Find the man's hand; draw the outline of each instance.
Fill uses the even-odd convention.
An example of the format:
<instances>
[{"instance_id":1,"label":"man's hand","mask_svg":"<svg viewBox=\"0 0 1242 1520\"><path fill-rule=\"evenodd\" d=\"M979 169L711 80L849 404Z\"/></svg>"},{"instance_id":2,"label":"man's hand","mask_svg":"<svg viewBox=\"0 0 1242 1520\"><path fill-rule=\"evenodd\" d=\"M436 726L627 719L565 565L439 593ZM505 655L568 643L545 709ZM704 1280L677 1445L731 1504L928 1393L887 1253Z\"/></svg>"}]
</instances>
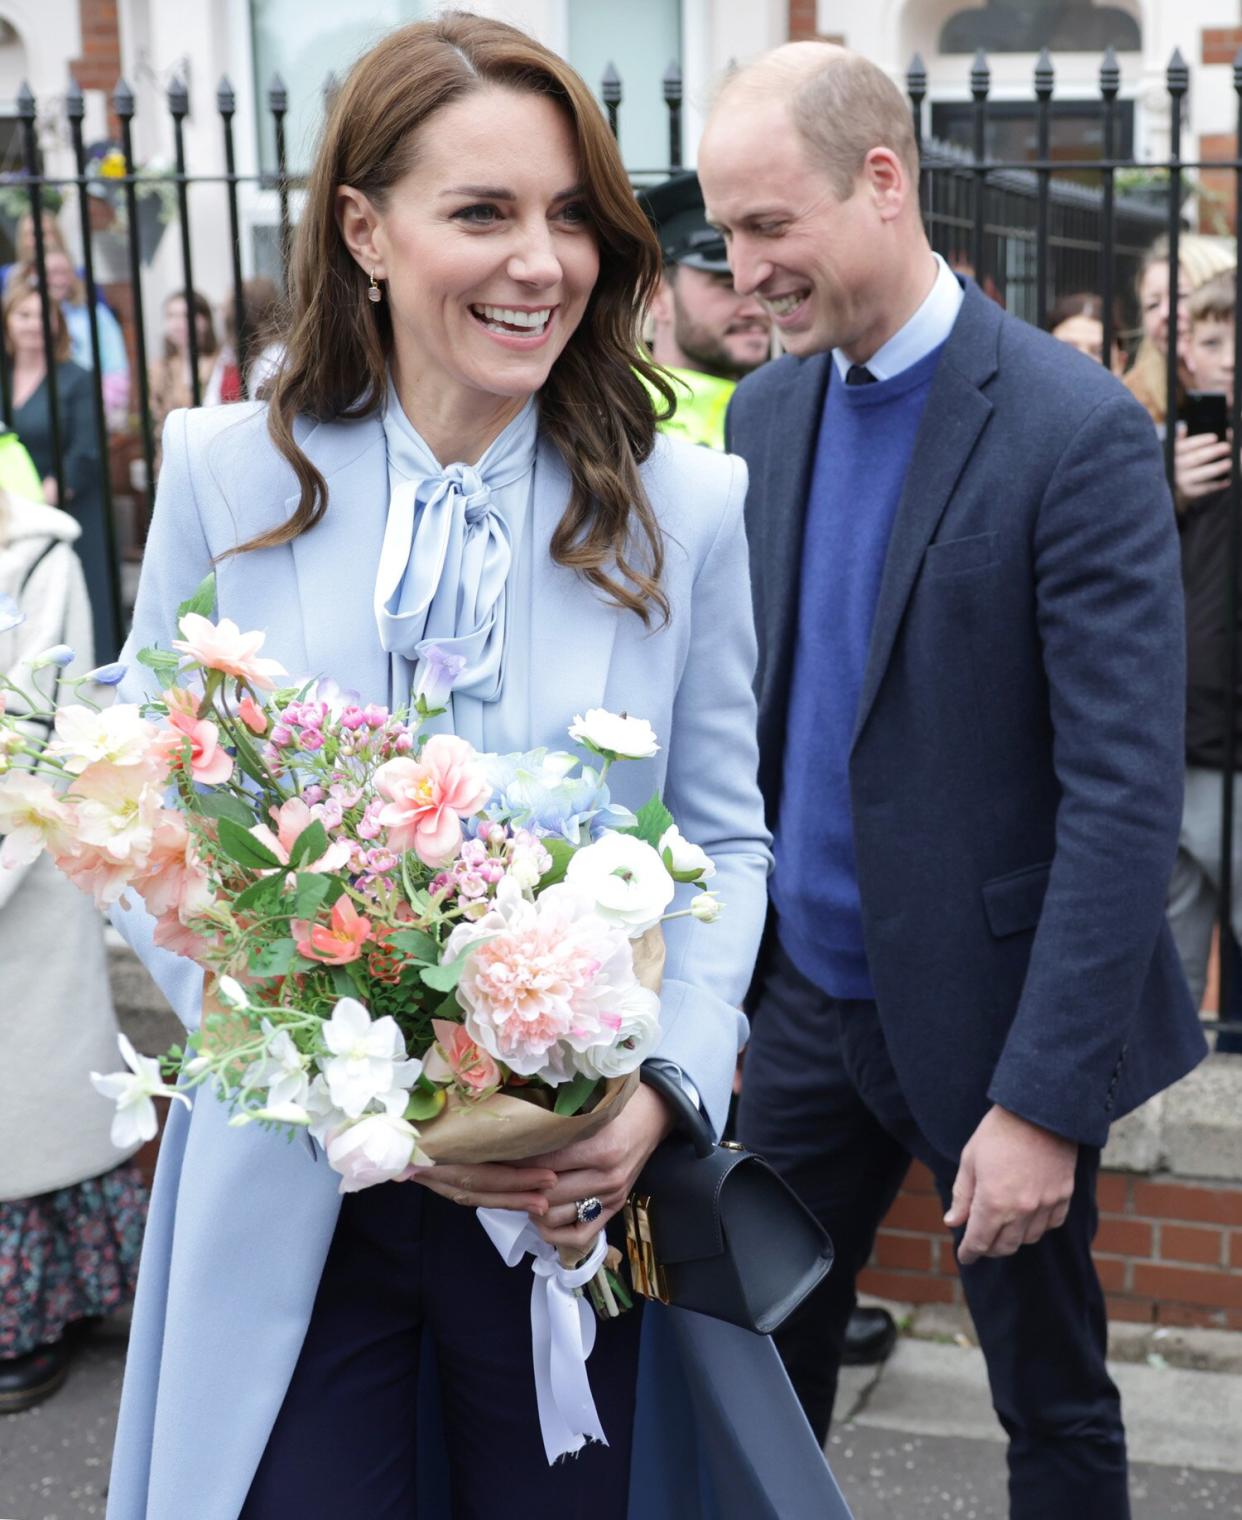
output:
<instances>
[{"instance_id":1,"label":"man's hand","mask_svg":"<svg viewBox=\"0 0 1242 1520\"><path fill-rule=\"evenodd\" d=\"M1011 1256L1023 1245L1036 1243L1048 1230L1060 1227L1067 1216L1073 1191L1077 1157L1077 1144L1027 1121L998 1106L991 1107L963 1151L952 1193L952 1205L944 1220L952 1228L966 1226L957 1257L963 1266L985 1257Z\"/></svg>"},{"instance_id":2,"label":"man's hand","mask_svg":"<svg viewBox=\"0 0 1242 1520\"><path fill-rule=\"evenodd\" d=\"M672 1113L664 1101L648 1084L639 1087L620 1114L595 1135L552 1153L531 1158L522 1165L549 1169L557 1175L555 1185L547 1192L548 1210L536 1223L543 1238L554 1246L576 1248L585 1254L602 1228L624 1205L636 1179L652 1152L673 1127ZM581 1225L576 1221L575 1203L590 1197L599 1197L605 1211L599 1219Z\"/></svg>"}]
</instances>

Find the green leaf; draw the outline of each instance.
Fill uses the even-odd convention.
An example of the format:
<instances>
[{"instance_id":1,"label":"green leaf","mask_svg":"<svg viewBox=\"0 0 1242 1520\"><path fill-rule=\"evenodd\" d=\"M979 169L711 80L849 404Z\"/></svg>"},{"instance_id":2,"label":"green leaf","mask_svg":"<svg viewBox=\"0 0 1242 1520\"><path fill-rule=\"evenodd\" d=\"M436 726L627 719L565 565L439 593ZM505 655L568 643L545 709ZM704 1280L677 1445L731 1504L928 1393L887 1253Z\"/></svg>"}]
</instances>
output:
<instances>
[{"instance_id":1,"label":"green leaf","mask_svg":"<svg viewBox=\"0 0 1242 1520\"><path fill-rule=\"evenodd\" d=\"M436 991L445 992L452 992L458 985L467 957L459 956L455 961L445 964L429 965L421 968L420 977L424 984Z\"/></svg>"},{"instance_id":2,"label":"green leaf","mask_svg":"<svg viewBox=\"0 0 1242 1520\"><path fill-rule=\"evenodd\" d=\"M639 811L636 817L636 827L626 831L633 834L658 850L660 837L674 824L674 819L657 792Z\"/></svg>"},{"instance_id":3,"label":"green leaf","mask_svg":"<svg viewBox=\"0 0 1242 1520\"><path fill-rule=\"evenodd\" d=\"M438 1004L432 1014L432 1018L443 1019L452 1022L461 1022L462 1016L462 1010L456 996L455 992L449 994Z\"/></svg>"},{"instance_id":4,"label":"green leaf","mask_svg":"<svg viewBox=\"0 0 1242 1520\"><path fill-rule=\"evenodd\" d=\"M356 998L358 990L346 967L339 966L329 968L334 991L338 997L345 997Z\"/></svg>"},{"instance_id":5,"label":"green leaf","mask_svg":"<svg viewBox=\"0 0 1242 1520\"><path fill-rule=\"evenodd\" d=\"M599 1078L579 1073L571 1081L558 1087L553 1111L560 1116L571 1116L579 1112L595 1090L599 1082Z\"/></svg>"},{"instance_id":6,"label":"green leaf","mask_svg":"<svg viewBox=\"0 0 1242 1520\"><path fill-rule=\"evenodd\" d=\"M137 656L138 663L142 664L153 670L162 689L167 689L175 683L175 678L181 663L181 655L151 647L141 650Z\"/></svg>"},{"instance_id":7,"label":"green leaf","mask_svg":"<svg viewBox=\"0 0 1242 1520\"><path fill-rule=\"evenodd\" d=\"M428 1090L417 1087L412 1090L403 1117L412 1122L426 1122L438 1116L447 1103L447 1092L442 1089Z\"/></svg>"},{"instance_id":8,"label":"green leaf","mask_svg":"<svg viewBox=\"0 0 1242 1520\"><path fill-rule=\"evenodd\" d=\"M282 938L261 947L252 952L250 958L250 971L261 978L287 975L296 956L296 947L292 938Z\"/></svg>"},{"instance_id":9,"label":"green leaf","mask_svg":"<svg viewBox=\"0 0 1242 1520\"><path fill-rule=\"evenodd\" d=\"M291 868L297 869L307 863L319 860L328 848L327 833L321 821L316 818L298 836L291 850L289 863Z\"/></svg>"},{"instance_id":10,"label":"green leaf","mask_svg":"<svg viewBox=\"0 0 1242 1520\"><path fill-rule=\"evenodd\" d=\"M215 608L216 597L215 590L215 575L212 571L200 583L190 598L180 604L177 609L176 618L178 625L184 616L191 613L206 617L210 617Z\"/></svg>"},{"instance_id":11,"label":"green leaf","mask_svg":"<svg viewBox=\"0 0 1242 1520\"><path fill-rule=\"evenodd\" d=\"M537 889L542 890L563 880L570 862L576 851L574 846L561 836L547 836L540 841L551 857L553 863L540 879Z\"/></svg>"},{"instance_id":12,"label":"green leaf","mask_svg":"<svg viewBox=\"0 0 1242 1520\"><path fill-rule=\"evenodd\" d=\"M299 873L296 879L296 888L289 911L291 916L297 918L311 918L325 901L330 887L330 879L324 875L311 873Z\"/></svg>"},{"instance_id":13,"label":"green leaf","mask_svg":"<svg viewBox=\"0 0 1242 1520\"><path fill-rule=\"evenodd\" d=\"M248 830L256 821L253 811L238 798L228 793L214 791L198 795L198 809L205 816L218 819L228 818Z\"/></svg>"},{"instance_id":14,"label":"green leaf","mask_svg":"<svg viewBox=\"0 0 1242 1520\"><path fill-rule=\"evenodd\" d=\"M283 863L272 851L246 829L231 818L224 817L219 820L218 843L225 854L236 863L250 869L282 868Z\"/></svg>"},{"instance_id":15,"label":"green leaf","mask_svg":"<svg viewBox=\"0 0 1242 1520\"><path fill-rule=\"evenodd\" d=\"M398 950L427 964L436 964L440 951L439 944L433 936L423 931L412 929L404 929L390 936L389 941Z\"/></svg>"},{"instance_id":16,"label":"green leaf","mask_svg":"<svg viewBox=\"0 0 1242 1520\"><path fill-rule=\"evenodd\" d=\"M283 879L278 876L266 876L248 886L233 900L232 908L235 913L244 913L269 907L275 910L279 905L283 890Z\"/></svg>"}]
</instances>

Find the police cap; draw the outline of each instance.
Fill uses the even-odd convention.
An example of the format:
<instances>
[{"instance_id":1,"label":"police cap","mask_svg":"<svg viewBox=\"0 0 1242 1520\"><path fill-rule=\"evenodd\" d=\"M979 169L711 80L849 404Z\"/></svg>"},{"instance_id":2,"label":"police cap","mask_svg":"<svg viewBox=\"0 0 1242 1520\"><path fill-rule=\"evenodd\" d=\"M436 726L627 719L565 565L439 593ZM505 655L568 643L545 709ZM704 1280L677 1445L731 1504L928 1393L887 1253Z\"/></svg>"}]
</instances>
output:
<instances>
[{"instance_id":1,"label":"police cap","mask_svg":"<svg viewBox=\"0 0 1242 1520\"><path fill-rule=\"evenodd\" d=\"M728 273L725 242L720 233L706 222L702 192L696 171L690 170L675 174L663 182L640 192L638 197L641 206L657 233L665 262L685 265L715 273Z\"/></svg>"}]
</instances>

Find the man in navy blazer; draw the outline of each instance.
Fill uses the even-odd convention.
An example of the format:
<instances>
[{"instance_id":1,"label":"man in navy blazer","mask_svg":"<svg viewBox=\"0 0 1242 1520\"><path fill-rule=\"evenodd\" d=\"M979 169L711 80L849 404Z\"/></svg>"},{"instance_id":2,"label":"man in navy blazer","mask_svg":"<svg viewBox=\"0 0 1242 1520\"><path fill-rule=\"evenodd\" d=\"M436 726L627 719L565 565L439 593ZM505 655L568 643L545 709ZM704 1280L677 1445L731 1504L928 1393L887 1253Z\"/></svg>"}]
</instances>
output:
<instances>
[{"instance_id":1,"label":"man in navy blazer","mask_svg":"<svg viewBox=\"0 0 1242 1520\"><path fill-rule=\"evenodd\" d=\"M1150 420L1106 370L1001 311L932 254L918 215L918 158L906 102L880 69L844 50L810 42L782 47L727 82L698 155L709 218L726 234L736 286L763 299L789 353L744 381L730 406L728 444L751 468L747 510L759 634L760 777L776 839L772 923L756 984L739 1133L783 1172L835 1237L838 1268L777 1341L813 1424L826 1434L854 1281L913 1155L929 1164L942 1195L1009 1450L1011 1516L1128 1517L1125 1445L1118 1395L1105 1367L1106 1311L1090 1253L1099 1155L1112 1121L1188 1072L1206 1049L1162 913L1182 809L1183 628L1174 517Z\"/></svg>"}]
</instances>

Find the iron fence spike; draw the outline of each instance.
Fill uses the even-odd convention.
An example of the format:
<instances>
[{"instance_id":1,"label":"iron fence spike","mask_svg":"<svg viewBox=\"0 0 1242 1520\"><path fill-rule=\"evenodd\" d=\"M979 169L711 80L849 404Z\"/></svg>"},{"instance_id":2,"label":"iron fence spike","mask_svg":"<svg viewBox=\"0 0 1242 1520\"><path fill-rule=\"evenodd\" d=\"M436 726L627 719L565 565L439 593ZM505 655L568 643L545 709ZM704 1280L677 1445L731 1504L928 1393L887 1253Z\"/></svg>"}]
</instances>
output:
<instances>
[{"instance_id":1,"label":"iron fence spike","mask_svg":"<svg viewBox=\"0 0 1242 1520\"><path fill-rule=\"evenodd\" d=\"M279 72L273 73L268 91L268 105L270 110L276 112L286 112L288 100L287 88Z\"/></svg>"},{"instance_id":2,"label":"iron fence spike","mask_svg":"<svg viewBox=\"0 0 1242 1520\"><path fill-rule=\"evenodd\" d=\"M971 89L976 98L985 97L990 89L990 68L986 52L982 47L977 50L973 60L970 77Z\"/></svg>"},{"instance_id":3,"label":"iron fence spike","mask_svg":"<svg viewBox=\"0 0 1242 1520\"><path fill-rule=\"evenodd\" d=\"M235 109L235 94L228 75L222 75L217 90L217 109L222 114L232 114Z\"/></svg>"},{"instance_id":4,"label":"iron fence spike","mask_svg":"<svg viewBox=\"0 0 1242 1520\"><path fill-rule=\"evenodd\" d=\"M681 69L678 61L674 59L669 64L663 76L663 95L666 102L682 100L683 86L683 78Z\"/></svg>"},{"instance_id":5,"label":"iron fence spike","mask_svg":"<svg viewBox=\"0 0 1242 1520\"><path fill-rule=\"evenodd\" d=\"M189 108L188 92L184 79L178 75L173 78L167 90L167 100L170 111L176 117L187 115Z\"/></svg>"},{"instance_id":6,"label":"iron fence spike","mask_svg":"<svg viewBox=\"0 0 1242 1520\"><path fill-rule=\"evenodd\" d=\"M1106 49L1100 66L1099 79L1101 91L1105 98L1110 98L1116 94L1120 86L1120 69L1114 48L1110 45Z\"/></svg>"},{"instance_id":7,"label":"iron fence spike","mask_svg":"<svg viewBox=\"0 0 1242 1520\"><path fill-rule=\"evenodd\" d=\"M912 94L926 92L927 82L927 75L925 63L920 53L916 51L912 56L907 71L907 84L908 92Z\"/></svg>"},{"instance_id":8,"label":"iron fence spike","mask_svg":"<svg viewBox=\"0 0 1242 1520\"><path fill-rule=\"evenodd\" d=\"M36 113L36 107L35 98L28 82L23 80L17 93L16 100L18 118L25 120L34 120Z\"/></svg>"},{"instance_id":9,"label":"iron fence spike","mask_svg":"<svg viewBox=\"0 0 1242 1520\"><path fill-rule=\"evenodd\" d=\"M1183 93L1189 87L1189 71L1186 63L1179 49L1175 48L1167 68L1166 81L1167 87L1170 93Z\"/></svg>"},{"instance_id":10,"label":"iron fence spike","mask_svg":"<svg viewBox=\"0 0 1242 1520\"><path fill-rule=\"evenodd\" d=\"M606 104L620 104L622 97L622 82L613 62L609 60L606 64L601 81L601 89L602 97Z\"/></svg>"},{"instance_id":11,"label":"iron fence spike","mask_svg":"<svg viewBox=\"0 0 1242 1520\"><path fill-rule=\"evenodd\" d=\"M65 97L66 113L70 120L81 120L84 115L85 105L83 92L75 77L71 73Z\"/></svg>"},{"instance_id":12,"label":"iron fence spike","mask_svg":"<svg viewBox=\"0 0 1242 1520\"><path fill-rule=\"evenodd\" d=\"M1044 46L1039 55L1035 70L1035 87L1037 96L1050 96L1054 86L1054 68L1052 58L1048 48Z\"/></svg>"},{"instance_id":13,"label":"iron fence spike","mask_svg":"<svg viewBox=\"0 0 1242 1520\"><path fill-rule=\"evenodd\" d=\"M1240 47L1236 53L1233 60L1233 81L1235 90L1242 91L1242 47Z\"/></svg>"},{"instance_id":14,"label":"iron fence spike","mask_svg":"<svg viewBox=\"0 0 1242 1520\"><path fill-rule=\"evenodd\" d=\"M113 93L112 102L113 110L118 117L125 118L133 117L134 111L134 97L132 91L123 75L118 81Z\"/></svg>"}]
</instances>

